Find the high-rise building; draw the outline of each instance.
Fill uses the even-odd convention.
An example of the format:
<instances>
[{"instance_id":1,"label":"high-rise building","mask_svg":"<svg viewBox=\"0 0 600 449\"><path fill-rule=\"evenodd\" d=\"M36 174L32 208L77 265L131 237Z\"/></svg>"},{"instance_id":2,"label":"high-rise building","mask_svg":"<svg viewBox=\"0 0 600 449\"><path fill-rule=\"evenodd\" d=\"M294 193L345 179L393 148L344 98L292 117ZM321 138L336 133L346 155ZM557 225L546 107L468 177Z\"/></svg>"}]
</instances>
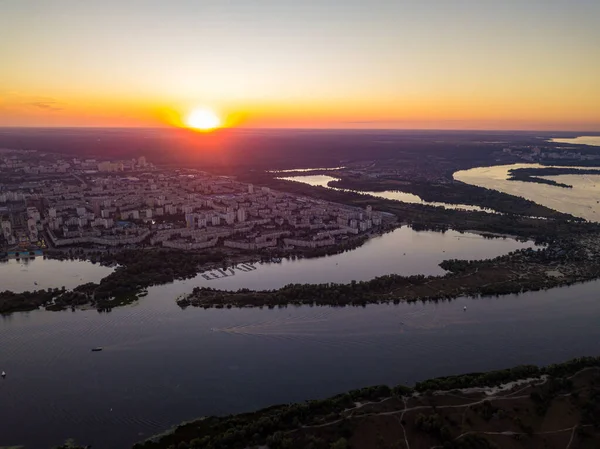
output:
<instances>
[{"instance_id":1,"label":"high-rise building","mask_svg":"<svg viewBox=\"0 0 600 449\"><path fill-rule=\"evenodd\" d=\"M237 211L237 218L238 222L245 222L247 218L246 210L243 208L239 208Z\"/></svg>"},{"instance_id":2,"label":"high-rise building","mask_svg":"<svg viewBox=\"0 0 600 449\"><path fill-rule=\"evenodd\" d=\"M187 213L185 214L186 226L189 228L194 228L195 217L193 213Z\"/></svg>"}]
</instances>

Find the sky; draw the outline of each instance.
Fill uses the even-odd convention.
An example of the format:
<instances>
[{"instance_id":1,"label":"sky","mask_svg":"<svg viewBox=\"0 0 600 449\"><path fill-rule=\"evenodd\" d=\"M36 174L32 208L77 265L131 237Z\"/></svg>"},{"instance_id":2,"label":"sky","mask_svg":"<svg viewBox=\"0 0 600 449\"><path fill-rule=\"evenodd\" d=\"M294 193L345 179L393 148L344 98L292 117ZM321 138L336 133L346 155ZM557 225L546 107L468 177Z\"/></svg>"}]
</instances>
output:
<instances>
[{"instance_id":1,"label":"sky","mask_svg":"<svg viewBox=\"0 0 600 449\"><path fill-rule=\"evenodd\" d=\"M304 128L509 129L600 131L600 0L587 0L189 0L0 0L0 126L181 126L194 108L208 108L220 116L226 126Z\"/></svg>"}]
</instances>

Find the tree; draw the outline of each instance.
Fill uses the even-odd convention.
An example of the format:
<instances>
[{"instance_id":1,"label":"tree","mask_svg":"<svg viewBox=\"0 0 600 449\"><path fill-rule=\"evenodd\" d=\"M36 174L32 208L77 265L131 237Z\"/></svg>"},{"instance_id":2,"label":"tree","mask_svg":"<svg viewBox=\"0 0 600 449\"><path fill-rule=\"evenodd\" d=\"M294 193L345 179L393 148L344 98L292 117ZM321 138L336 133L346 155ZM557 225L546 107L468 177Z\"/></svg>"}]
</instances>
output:
<instances>
[{"instance_id":1,"label":"tree","mask_svg":"<svg viewBox=\"0 0 600 449\"><path fill-rule=\"evenodd\" d=\"M345 438L341 438L331 444L330 449L348 449L349 446L347 441Z\"/></svg>"}]
</instances>

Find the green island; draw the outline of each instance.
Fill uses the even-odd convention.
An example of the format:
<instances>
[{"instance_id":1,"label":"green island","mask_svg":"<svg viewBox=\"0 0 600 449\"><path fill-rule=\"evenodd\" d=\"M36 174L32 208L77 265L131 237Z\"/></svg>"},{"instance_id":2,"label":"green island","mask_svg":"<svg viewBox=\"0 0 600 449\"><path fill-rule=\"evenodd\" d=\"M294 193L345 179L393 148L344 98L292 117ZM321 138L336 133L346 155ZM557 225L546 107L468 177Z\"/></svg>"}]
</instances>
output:
<instances>
[{"instance_id":1,"label":"green island","mask_svg":"<svg viewBox=\"0 0 600 449\"><path fill-rule=\"evenodd\" d=\"M563 363L540 367L529 365L502 370L436 378L420 382L411 387L402 385L394 386L379 385L351 391L325 399L273 406L255 412L219 417L206 417L180 425L166 433L135 445L133 449L231 449L260 448L267 449L401 449L421 448L458 449L545 448L598 448L600 443L600 357L583 357Z\"/></svg>"}]
</instances>

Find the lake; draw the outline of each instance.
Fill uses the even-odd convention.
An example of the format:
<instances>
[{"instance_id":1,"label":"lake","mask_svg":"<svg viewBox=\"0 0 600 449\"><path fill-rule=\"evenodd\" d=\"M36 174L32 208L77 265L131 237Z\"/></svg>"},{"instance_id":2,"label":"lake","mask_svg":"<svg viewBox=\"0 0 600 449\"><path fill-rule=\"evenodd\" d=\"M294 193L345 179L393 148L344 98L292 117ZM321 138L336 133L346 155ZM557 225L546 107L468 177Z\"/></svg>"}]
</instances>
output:
<instances>
[{"instance_id":1,"label":"lake","mask_svg":"<svg viewBox=\"0 0 600 449\"><path fill-rule=\"evenodd\" d=\"M543 168L544 166L537 164L512 164L488 167L479 167L454 173L454 179L470 184L492 189L527 199L561 212L568 213L587 220L596 222L600 221L600 169L597 175L567 175L549 176L545 178L572 185L572 189L537 183L508 180L508 173L511 169L524 168Z\"/></svg>"},{"instance_id":2,"label":"lake","mask_svg":"<svg viewBox=\"0 0 600 449\"><path fill-rule=\"evenodd\" d=\"M360 191L331 187L327 184L331 181L336 181L340 179L325 175L297 175L299 176L280 177L276 179L280 179L308 184L314 186L320 186L336 190L352 192L370 195L375 197L415 204L425 205L450 209L455 209L486 212L491 213L497 213L490 209L472 205L444 203L442 202L428 202L416 195L399 191L383 191L379 192L369 191Z\"/></svg>"},{"instance_id":3,"label":"lake","mask_svg":"<svg viewBox=\"0 0 600 449\"><path fill-rule=\"evenodd\" d=\"M295 307L276 309L179 309L173 297L189 290L183 282L150 288L148 296L138 303L102 314L95 311L18 313L0 319L0 368L9 374L0 384L0 445L24 444L29 448L46 448L70 438L98 449L124 448L180 422L204 415L236 413L276 404L323 397L372 384L409 384L431 377L511 367L520 364L550 364L580 355L600 355L600 310L597 293L599 281L564 288L495 298L475 299L460 298L452 302L375 305L357 308ZM103 352L90 352L94 346L104 346Z\"/></svg>"}]
</instances>

